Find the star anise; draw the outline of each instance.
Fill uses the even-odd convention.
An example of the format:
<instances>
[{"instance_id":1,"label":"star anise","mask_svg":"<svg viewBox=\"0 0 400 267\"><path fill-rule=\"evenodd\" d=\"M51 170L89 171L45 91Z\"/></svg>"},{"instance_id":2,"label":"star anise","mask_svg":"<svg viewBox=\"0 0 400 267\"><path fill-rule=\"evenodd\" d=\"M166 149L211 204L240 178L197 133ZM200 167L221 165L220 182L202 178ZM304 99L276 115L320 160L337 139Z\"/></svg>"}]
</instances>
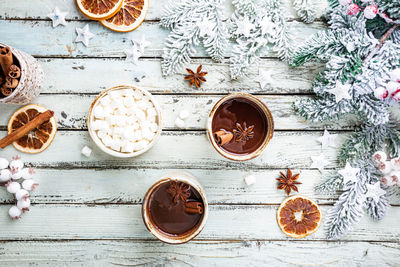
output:
<instances>
[{"instance_id":1,"label":"star anise","mask_svg":"<svg viewBox=\"0 0 400 267\"><path fill-rule=\"evenodd\" d=\"M279 181L278 188L278 189L282 190L284 189L288 195L290 194L291 190L298 192L298 189L296 185L301 184L301 182L295 181L299 178L299 174L297 174L293 175L291 170L289 168L287 171L287 175L286 175L281 172L280 171L280 175L281 177L275 179Z\"/></svg>"},{"instance_id":2,"label":"star anise","mask_svg":"<svg viewBox=\"0 0 400 267\"><path fill-rule=\"evenodd\" d=\"M244 121L243 126L239 123L236 123L236 129L233 130L233 135L234 133L237 142L241 142L239 141L245 142L250 139L254 137L254 125L252 125L248 127L247 126L246 121L245 123Z\"/></svg>"},{"instance_id":3,"label":"star anise","mask_svg":"<svg viewBox=\"0 0 400 267\"><path fill-rule=\"evenodd\" d=\"M185 76L185 80L189 80L189 85L192 86L193 86L194 83L198 89L201 85L201 82L206 82L206 79L203 77L209 73L207 72L201 72L202 66L203 65L199 65L199 66L197 69L196 73L190 69L188 68L186 68L186 69L189 74Z\"/></svg>"},{"instance_id":4,"label":"star anise","mask_svg":"<svg viewBox=\"0 0 400 267\"><path fill-rule=\"evenodd\" d=\"M177 204L180 199L182 202L186 202L190 195L190 186L187 184L181 182L171 181L169 187L168 185L167 191L173 198L174 205L175 204Z\"/></svg>"}]
</instances>

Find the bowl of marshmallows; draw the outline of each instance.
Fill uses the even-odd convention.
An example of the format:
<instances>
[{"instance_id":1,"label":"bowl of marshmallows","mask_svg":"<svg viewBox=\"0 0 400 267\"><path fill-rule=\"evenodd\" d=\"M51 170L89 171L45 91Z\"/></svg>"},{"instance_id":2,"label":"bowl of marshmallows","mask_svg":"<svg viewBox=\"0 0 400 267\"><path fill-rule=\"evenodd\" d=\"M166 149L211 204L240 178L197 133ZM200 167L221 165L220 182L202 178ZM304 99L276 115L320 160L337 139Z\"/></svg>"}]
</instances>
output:
<instances>
[{"instance_id":1,"label":"bowl of marshmallows","mask_svg":"<svg viewBox=\"0 0 400 267\"><path fill-rule=\"evenodd\" d=\"M95 144L103 151L112 156L124 158L137 156L145 152L151 148L160 136L162 130L161 119L161 111L151 94L146 90L134 86L122 85L107 89L100 93L91 105L88 116L88 130L91 137Z\"/></svg>"}]
</instances>

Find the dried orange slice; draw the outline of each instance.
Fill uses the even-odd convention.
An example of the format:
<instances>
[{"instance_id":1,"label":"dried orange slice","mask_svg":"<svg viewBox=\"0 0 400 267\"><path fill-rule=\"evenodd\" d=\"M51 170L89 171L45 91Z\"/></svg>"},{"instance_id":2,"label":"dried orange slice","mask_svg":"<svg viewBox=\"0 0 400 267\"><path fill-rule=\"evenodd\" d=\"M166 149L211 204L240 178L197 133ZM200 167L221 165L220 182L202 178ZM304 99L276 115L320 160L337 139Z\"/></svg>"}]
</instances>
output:
<instances>
[{"instance_id":1,"label":"dried orange slice","mask_svg":"<svg viewBox=\"0 0 400 267\"><path fill-rule=\"evenodd\" d=\"M115 15L120 9L123 3L123 0L76 0L76 4L77 4L79 10L87 17L94 20L101 20L109 18Z\"/></svg>"},{"instance_id":2,"label":"dried orange slice","mask_svg":"<svg viewBox=\"0 0 400 267\"><path fill-rule=\"evenodd\" d=\"M54 117L40 125L28 134L13 143L14 147L18 150L27 153L38 153L43 151L50 145L54 138L57 131L57 125L56 121ZM19 109L13 114L9 120L7 128L9 133L21 127L30 121L41 113L47 111L47 109L41 106L35 104L31 104L23 107Z\"/></svg>"},{"instance_id":3,"label":"dried orange slice","mask_svg":"<svg viewBox=\"0 0 400 267\"><path fill-rule=\"evenodd\" d=\"M287 235L291 237L298 238L302 238L307 236L315 232L319 228L321 221L321 212L319 207L317 203L310 199L303 196L298 195L294 195L284 200L281 204L278 210L277 215L277 220L280 227L283 232Z\"/></svg>"},{"instance_id":4,"label":"dried orange slice","mask_svg":"<svg viewBox=\"0 0 400 267\"><path fill-rule=\"evenodd\" d=\"M121 32L129 32L134 30L144 21L147 11L149 7L149 0L124 0L121 8L113 17L106 19L100 21L102 25L114 31Z\"/></svg>"}]
</instances>

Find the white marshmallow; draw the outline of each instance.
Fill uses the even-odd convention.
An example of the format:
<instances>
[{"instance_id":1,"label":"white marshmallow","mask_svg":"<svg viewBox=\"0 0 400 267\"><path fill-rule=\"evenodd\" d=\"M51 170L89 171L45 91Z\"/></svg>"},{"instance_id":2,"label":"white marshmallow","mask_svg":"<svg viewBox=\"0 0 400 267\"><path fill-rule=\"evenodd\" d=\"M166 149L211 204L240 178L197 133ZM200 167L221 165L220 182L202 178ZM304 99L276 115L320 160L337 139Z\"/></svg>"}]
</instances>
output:
<instances>
[{"instance_id":1,"label":"white marshmallow","mask_svg":"<svg viewBox=\"0 0 400 267\"><path fill-rule=\"evenodd\" d=\"M154 116L150 117L148 117L147 120L152 123L156 122L156 117Z\"/></svg>"},{"instance_id":2,"label":"white marshmallow","mask_svg":"<svg viewBox=\"0 0 400 267\"><path fill-rule=\"evenodd\" d=\"M135 122L136 123L132 123L131 126L133 130L137 130L141 127L140 126L139 124Z\"/></svg>"},{"instance_id":3,"label":"white marshmallow","mask_svg":"<svg viewBox=\"0 0 400 267\"><path fill-rule=\"evenodd\" d=\"M184 120L189 117L189 112L186 110L181 110L179 114L179 118L183 120Z\"/></svg>"},{"instance_id":4,"label":"white marshmallow","mask_svg":"<svg viewBox=\"0 0 400 267\"><path fill-rule=\"evenodd\" d=\"M109 135L108 135L103 139L102 140L103 144L108 147L112 147L111 146L113 142L113 140L111 136Z\"/></svg>"},{"instance_id":5,"label":"white marshmallow","mask_svg":"<svg viewBox=\"0 0 400 267\"><path fill-rule=\"evenodd\" d=\"M103 119L105 116L103 107L99 105L97 105L94 107L93 114L94 112L94 117L99 119Z\"/></svg>"},{"instance_id":6,"label":"white marshmallow","mask_svg":"<svg viewBox=\"0 0 400 267\"><path fill-rule=\"evenodd\" d=\"M114 100L122 97L122 94L121 90L111 90L113 91L109 91L108 96L109 94L110 98Z\"/></svg>"},{"instance_id":7,"label":"white marshmallow","mask_svg":"<svg viewBox=\"0 0 400 267\"><path fill-rule=\"evenodd\" d=\"M157 133L158 128L158 124L153 122L153 123L150 124L150 130L155 133L156 131Z\"/></svg>"},{"instance_id":8,"label":"white marshmallow","mask_svg":"<svg viewBox=\"0 0 400 267\"><path fill-rule=\"evenodd\" d=\"M153 117L157 116L157 112L155 108L153 107L151 107L146 110L147 116L147 118L152 117Z\"/></svg>"},{"instance_id":9,"label":"white marshmallow","mask_svg":"<svg viewBox=\"0 0 400 267\"><path fill-rule=\"evenodd\" d=\"M135 114L139 121L141 122L146 120L146 116L144 112L142 110L138 109L137 108Z\"/></svg>"},{"instance_id":10,"label":"white marshmallow","mask_svg":"<svg viewBox=\"0 0 400 267\"><path fill-rule=\"evenodd\" d=\"M113 100L110 105L110 107L114 110L116 110L122 107L123 107L123 100L121 99L113 99Z\"/></svg>"},{"instance_id":11,"label":"white marshmallow","mask_svg":"<svg viewBox=\"0 0 400 267\"><path fill-rule=\"evenodd\" d=\"M81 151L82 154L87 157L90 157L92 152L92 148L91 150L88 146L84 146Z\"/></svg>"},{"instance_id":12,"label":"white marshmallow","mask_svg":"<svg viewBox=\"0 0 400 267\"><path fill-rule=\"evenodd\" d=\"M109 129L109 123L108 125L107 121L101 120L95 120L94 122L93 120L92 126L93 130L100 130L107 131L108 127Z\"/></svg>"},{"instance_id":13,"label":"white marshmallow","mask_svg":"<svg viewBox=\"0 0 400 267\"><path fill-rule=\"evenodd\" d=\"M123 146L122 147L121 152L125 152L130 153L134 152L134 143L132 142L125 142Z\"/></svg>"},{"instance_id":14,"label":"white marshmallow","mask_svg":"<svg viewBox=\"0 0 400 267\"><path fill-rule=\"evenodd\" d=\"M122 131L121 137L126 140L134 140L134 131L132 127L125 127L123 133Z\"/></svg>"},{"instance_id":15,"label":"white marshmallow","mask_svg":"<svg viewBox=\"0 0 400 267\"><path fill-rule=\"evenodd\" d=\"M135 102L133 97L125 97L123 101L124 105L128 108L136 106Z\"/></svg>"},{"instance_id":16,"label":"white marshmallow","mask_svg":"<svg viewBox=\"0 0 400 267\"><path fill-rule=\"evenodd\" d=\"M155 134L148 128L144 128L143 130L142 128L142 138L145 139L146 139L150 141L153 139Z\"/></svg>"},{"instance_id":17,"label":"white marshmallow","mask_svg":"<svg viewBox=\"0 0 400 267\"><path fill-rule=\"evenodd\" d=\"M113 110L110 106L107 106L103 108L103 112L105 117L111 116L112 115L114 111Z\"/></svg>"},{"instance_id":18,"label":"white marshmallow","mask_svg":"<svg viewBox=\"0 0 400 267\"><path fill-rule=\"evenodd\" d=\"M136 140L141 140L142 138L142 134L141 130L138 130L134 131L133 139Z\"/></svg>"},{"instance_id":19,"label":"white marshmallow","mask_svg":"<svg viewBox=\"0 0 400 267\"><path fill-rule=\"evenodd\" d=\"M182 119L181 120L178 116L175 121L175 125L180 128L184 128L185 127L185 123Z\"/></svg>"},{"instance_id":20,"label":"white marshmallow","mask_svg":"<svg viewBox=\"0 0 400 267\"><path fill-rule=\"evenodd\" d=\"M139 151L144 149L148 146L149 142L146 140L141 140L137 142L135 142L134 149L135 151Z\"/></svg>"},{"instance_id":21,"label":"white marshmallow","mask_svg":"<svg viewBox=\"0 0 400 267\"><path fill-rule=\"evenodd\" d=\"M142 99L143 98L143 94L139 91L137 90L136 89L133 93L134 98L138 100Z\"/></svg>"},{"instance_id":22,"label":"white marshmallow","mask_svg":"<svg viewBox=\"0 0 400 267\"><path fill-rule=\"evenodd\" d=\"M248 186L252 185L256 183L256 177L253 175L249 175L245 177L244 180L247 186Z\"/></svg>"},{"instance_id":23,"label":"white marshmallow","mask_svg":"<svg viewBox=\"0 0 400 267\"><path fill-rule=\"evenodd\" d=\"M104 107L106 107L110 105L111 101L111 99L109 95L107 95L103 96L100 100L100 104Z\"/></svg>"},{"instance_id":24,"label":"white marshmallow","mask_svg":"<svg viewBox=\"0 0 400 267\"><path fill-rule=\"evenodd\" d=\"M121 142L120 144L119 140L117 141L113 141L110 147L111 149L119 152L121 151Z\"/></svg>"},{"instance_id":25,"label":"white marshmallow","mask_svg":"<svg viewBox=\"0 0 400 267\"><path fill-rule=\"evenodd\" d=\"M101 131L97 131L97 136L101 139L103 139L107 134L107 132L105 131L99 130Z\"/></svg>"},{"instance_id":26,"label":"white marshmallow","mask_svg":"<svg viewBox=\"0 0 400 267\"><path fill-rule=\"evenodd\" d=\"M147 102L143 100L142 100L137 102L136 103L139 109L140 108L142 110L146 110L148 106L148 104L146 104L150 102L145 103Z\"/></svg>"},{"instance_id":27,"label":"white marshmallow","mask_svg":"<svg viewBox=\"0 0 400 267\"><path fill-rule=\"evenodd\" d=\"M124 89L120 90L120 93L121 95L126 97L133 96L133 90L131 89Z\"/></svg>"}]
</instances>

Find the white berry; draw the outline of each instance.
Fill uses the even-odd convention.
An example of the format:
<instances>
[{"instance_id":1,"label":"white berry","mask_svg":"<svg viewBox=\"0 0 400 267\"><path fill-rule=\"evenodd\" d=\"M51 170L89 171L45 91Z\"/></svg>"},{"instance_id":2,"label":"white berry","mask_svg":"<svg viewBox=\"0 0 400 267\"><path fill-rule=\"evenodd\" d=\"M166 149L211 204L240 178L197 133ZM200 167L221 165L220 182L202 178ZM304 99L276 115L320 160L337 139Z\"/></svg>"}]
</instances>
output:
<instances>
[{"instance_id":1,"label":"white berry","mask_svg":"<svg viewBox=\"0 0 400 267\"><path fill-rule=\"evenodd\" d=\"M15 169L18 170L23 168L24 164L20 159L20 158L21 157L18 156L14 157L12 161L10 163L10 165L9 163L11 169Z\"/></svg>"},{"instance_id":2,"label":"white berry","mask_svg":"<svg viewBox=\"0 0 400 267\"><path fill-rule=\"evenodd\" d=\"M22 187L26 190L31 191L35 190L35 189L39 184L34 181L35 180L30 179L28 180L24 180L22 183Z\"/></svg>"},{"instance_id":3,"label":"white berry","mask_svg":"<svg viewBox=\"0 0 400 267\"><path fill-rule=\"evenodd\" d=\"M373 159L374 161L379 163L380 162L385 162L387 160L387 156L385 152L383 151L378 151L373 154Z\"/></svg>"},{"instance_id":4,"label":"white berry","mask_svg":"<svg viewBox=\"0 0 400 267\"><path fill-rule=\"evenodd\" d=\"M245 182L248 186L252 185L256 183L256 177L253 175L249 175L244 178Z\"/></svg>"},{"instance_id":5,"label":"white berry","mask_svg":"<svg viewBox=\"0 0 400 267\"><path fill-rule=\"evenodd\" d=\"M6 185L7 191L12 194L15 194L20 188L21 190L21 187L19 183L17 182L8 182Z\"/></svg>"},{"instance_id":6,"label":"white berry","mask_svg":"<svg viewBox=\"0 0 400 267\"><path fill-rule=\"evenodd\" d=\"M8 169L4 169L0 171L0 180L1 182L5 182L11 179L11 175L12 175L11 171Z\"/></svg>"},{"instance_id":7,"label":"white berry","mask_svg":"<svg viewBox=\"0 0 400 267\"><path fill-rule=\"evenodd\" d=\"M391 161L390 162L393 170L400 171L400 157L395 158L391 159Z\"/></svg>"},{"instance_id":8,"label":"white berry","mask_svg":"<svg viewBox=\"0 0 400 267\"><path fill-rule=\"evenodd\" d=\"M33 168L25 168L21 170L22 174L22 178L25 179L30 179L34 176L33 175L35 172Z\"/></svg>"},{"instance_id":9,"label":"white berry","mask_svg":"<svg viewBox=\"0 0 400 267\"><path fill-rule=\"evenodd\" d=\"M384 161L386 162L382 162L378 164L378 167L380 171L384 174L389 174L392 170L391 162L389 161Z\"/></svg>"},{"instance_id":10,"label":"white berry","mask_svg":"<svg viewBox=\"0 0 400 267\"><path fill-rule=\"evenodd\" d=\"M27 211L29 211L29 209L31 202L29 198L25 198L27 199L22 199L17 201L17 207L24 212Z\"/></svg>"},{"instance_id":11,"label":"white berry","mask_svg":"<svg viewBox=\"0 0 400 267\"><path fill-rule=\"evenodd\" d=\"M29 193L28 191L24 189L19 189L21 190L18 190L15 194L16 199L18 200L25 199L29 198Z\"/></svg>"},{"instance_id":12,"label":"white berry","mask_svg":"<svg viewBox=\"0 0 400 267\"><path fill-rule=\"evenodd\" d=\"M9 209L9 213L8 211L10 217L13 219L19 219L22 213L22 212L17 206L13 206Z\"/></svg>"},{"instance_id":13,"label":"white berry","mask_svg":"<svg viewBox=\"0 0 400 267\"><path fill-rule=\"evenodd\" d=\"M4 158L0 158L0 169L5 169L9 166L9 162L8 160Z\"/></svg>"}]
</instances>

